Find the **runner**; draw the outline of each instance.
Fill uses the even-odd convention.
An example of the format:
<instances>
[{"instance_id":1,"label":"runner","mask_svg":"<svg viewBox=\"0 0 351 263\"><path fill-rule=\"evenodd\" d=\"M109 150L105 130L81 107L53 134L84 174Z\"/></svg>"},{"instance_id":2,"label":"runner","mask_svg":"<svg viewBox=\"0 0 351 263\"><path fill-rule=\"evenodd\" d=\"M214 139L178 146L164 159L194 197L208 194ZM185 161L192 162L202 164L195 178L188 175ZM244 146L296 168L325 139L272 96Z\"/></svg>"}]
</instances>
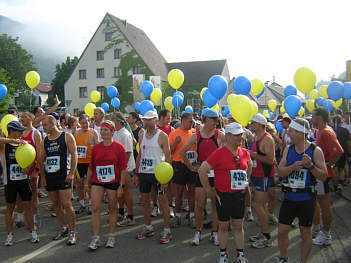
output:
<instances>
[{"instance_id":1,"label":"runner","mask_svg":"<svg viewBox=\"0 0 351 263\"><path fill-rule=\"evenodd\" d=\"M175 216L171 224L171 227L176 227L181 225L181 210L183 195L184 191L186 191L188 200L189 210L188 225L195 228L195 221L194 210L195 202L194 198L195 183L195 172L191 171L187 167L183 162L179 152L182 147L188 140L193 134L192 127L193 121L191 113L184 113L181 117L181 123L180 127L172 131L169 136L170 147L173 161L172 163L174 171L173 182L175 186ZM190 162L194 163L197 160L196 147L195 143L186 154Z\"/></svg>"},{"instance_id":2,"label":"runner","mask_svg":"<svg viewBox=\"0 0 351 263\"><path fill-rule=\"evenodd\" d=\"M261 228L261 232L256 235L249 238L252 243L252 247L257 248L264 248L272 245L271 236L269 232L268 219L266 208L269 199L268 194L269 189L274 186L274 170L275 156L274 158L275 151L273 138L271 136L266 130L267 120L260 112L253 117L251 127L255 135L256 141L253 143L252 148L249 152L253 162L251 181L254 188L254 199L253 206L258 218Z\"/></svg>"},{"instance_id":3,"label":"runner","mask_svg":"<svg viewBox=\"0 0 351 263\"><path fill-rule=\"evenodd\" d=\"M317 179L317 201L313 223L312 234L317 237L313 240L313 244L318 245L332 245L332 238L330 234L330 230L332 221L332 214L330 200L329 182L335 175L333 168L343 153L343 150L338 141L334 132L331 127L327 125L329 118L329 112L323 108L315 108L312 113L312 123L318 130L316 140L316 144L322 149L327 167L328 172L327 179L323 182ZM320 229L320 209L322 214L323 229Z\"/></svg>"},{"instance_id":4,"label":"runner","mask_svg":"<svg viewBox=\"0 0 351 263\"><path fill-rule=\"evenodd\" d=\"M93 147L88 173L87 180L90 191L92 206L92 219L93 237L87 249L95 251L100 245L100 215L101 207L104 195L106 193L108 200L109 222L109 233L105 248L113 248L115 243L114 235L117 221L117 188L118 190L118 195L122 195L125 184L125 177L127 164L125 150L123 146L112 138L115 128L114 123L107 120L102 122L100 126L101 130L101 137L103 141Z\"/></svg>"},{"instance_id":5,"label":"runner","mask_svg":"<svg viewBox=\"0 0 351 263\"><path fill-rule=\"evenodd\" d=\"M185 165L193 172L197 172L199 166L194 166L193 164L186 154L194 144L197 145L197 161L199 165L208 158L209 155L221 145L223 144L225 137L223 132L217 131L216 126L219 120L219 115L214 109L209 109L203 114L204 125L199 132L192 135L179 152ZM195 201L196 205L195 214L195 218L196 230L193 239L190 244L196 246L200 245L202 224L204 216L204 212L206 197L206 192L203 188L198 175L196 175L195 184ZM210 239L217 247L219 244L217 230L218 226L218 222L215 204L215 198L211 197L211 212L212 210L211 225L212 230L211 232ZM214 187L213 170L211 170L208 175L211 187Z\"/></svg>"},{"instance_id":6,"label":"runner","mask_svg":"<svg viewBox=\"0 0 351 263\"><path fill-rule=\"evenodd\" d=\"M141 129L136 123L140 120L140 119L137 113L133 112L130 112L128 116L127 121L131 128L133 133L133 136L135 140L133 142L133 148L134 150L133 153L135 161L138 155L138 153L136 150L136 145L139 140L139 133Z\"/></svg>"},{"instance_id":7,"label":"runner","mask_svg":"<svg viewBox=\"0 0 351 263\"><path fill-rule=\"evenodd\" d=\"M91 158L92 147L98 143L98 137L97 133L94 129L90 128L89 129L90 123L89 115L83 114L79 117L79 121L81 128L75 132L75 137L77 146L78 158L77 171L78 169L77 188L77 192L78 194L80 207L79 211L81 212L84 210L86 210L88 214L91 214L91 202L89 196L89 202L87 207L85 204L85 189L85 183L88 169Z\"/></svg>"},{"instance_id":8,"label":"runner","mask_svg":"<svg viewBox=\"0 0 351 263\"><path fill-rule=\"evenodd\" d=\"M57 235L53 237L53 240L58 240L69 235L67 245L76 245L75 218L75 212L71 202L71 185L74 177L74 173L77 165L77 150L75 140L72 134L63 132L60 131L56 125L56 118L50 115L43 119L42 123L44 130L48 135L41 143L40 156L38 160L43 177L43 186L46 186L48 192L56 213L59 224L61 228ZM69 230L65 223L64 214L64 210L68 220Z\"/></svg>"},{"instance_id":9,"label":"runner","mask_svg":"<svg viewBox=\"0 0 351 263\"><path fill-rule=\"evenodd\" d=\"M16 160L15 154L17 148L20 144L24 144L28 143L20 138L25 129L18 121L12 121L7 126L8 134L8 138L0 137L0 145L3 180L6 202L6 213L5 218L8 234L4 244L6 246L13 246L13 234L14 212L17 196L18 195L20 196L21 202L24 209L26 221L30 230L30 239L32 243L39 243L39 238L35 229L32 210L32 194L28 172L35 166L34 162L29 168L21 169Z\"/></svg>"},{"instance_id":10,"label":"runner","mask_svg":"<svg viewBox=\"0 0 351 263\"><path fill-rule=\"evenodd\" d=\"M278 259L278 263L287 263L288 259L287 252L289 244L289 239L288 235L291 229L291 225L296 216L299 218L300 232L302 241L301 248L301 262L306 263L310 252L312 248L312 236L311 227L314 214L316 198L316 178L323 181L326 179L327 171L322 150L314 144L306 140L310 130L309 122L301 118L297 118L292 121L288 130L288 134L292 141L292 145L285 149L278 169L279 176L283 178L282 189L284 193L284 200L281 206L279 214L278 241L280 252Z\"/></svg>"},{"instance_id":11,"label":"runner","mask_svg":"<svg viewBox=\"0 0 351 263\"><path fill-rule=\"evenodd\" d=\"M100 143L102 140L100 132L100 126L104 119L105 111L100 107L96 107L94 110L94 119L93 126L92 124L94 131L95 129L98 135L98 139Z\"/></svg>"},{"instance_id":12,"label":"runner","mask_svg":"<svg viewBox=\"0 0 351 263\"><path fill-rule=\"evenodd\" d=\"M135 185L140 187L140 191L141 195L145 226L141 234L137 235L136 238L140 240L154 235L154 230L151 224L150 207L150 192L153 185L158 196L158 200L162 210L164 222L164 230L161 235L160 243L163 244L169 243L172 237L170 229L170 215L168 201L166 194L166 185L160 185L157 181L154 174L154 170L157 164L163 161L171 163L171 157L168 138L167 134L158 129L157 128L157 124L158 116L156 112L152 111L148 111L143 117L145 131L139 139L140 150L138 156L136 164L136 171L138 171L138 176L136 176L134 181Z\"/></svg>"},{"instance_id":13,"label":"runner","mask_svg":"<svg viewBox=\"0 0 351 263\"><path fill-rule=\"evenodd\" d=\"M228 262L227 248L229 220L232 219L232 223L234 235L234 240L237 252L236 261L234 262L241 263L248 262L244 254L244 237L243 222L245 211L245 202L246 188L249 186L248 179L251 173L252 165L249 152L245 149L241 147L243 135L245 132L242 126L237 123L229 123L225 129L225 144L216 150L204 161L199 169L199 174L201 182L209 197L216 199L216 206L219 222L218 237L219 241L220 253L219 263L224 263ZM211 169L214 169L214 189L210 186L207 175Z\"/></svg>"}]
</instances>

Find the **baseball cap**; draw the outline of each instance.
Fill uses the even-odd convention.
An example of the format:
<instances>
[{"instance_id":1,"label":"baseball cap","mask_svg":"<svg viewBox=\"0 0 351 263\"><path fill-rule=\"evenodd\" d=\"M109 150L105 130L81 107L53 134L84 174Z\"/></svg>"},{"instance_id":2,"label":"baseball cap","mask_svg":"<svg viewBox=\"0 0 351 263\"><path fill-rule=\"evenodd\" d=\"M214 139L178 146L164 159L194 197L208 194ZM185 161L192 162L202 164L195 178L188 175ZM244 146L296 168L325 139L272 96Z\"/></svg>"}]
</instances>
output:
<instances>
[{"instance_id":1,"label":"baseball cap","mask_svg":"<svg viewBox=\"0 0 351 263\"><path fill-rule=\"evenodd\" d=\"M13 113L17 111L18 113L18 110L16 106L14 105L12 105L8 107L8 113Z\"/></svg>"},{"instance_id":2,"label":"baseball cap","mask_svg":"<svg viewBox=\"0 0 351 263\"><path fill-rule=\"evenodd\" d=\"M144 114L144 116L142 116L142 119L150 119L157 118L158 120L158 116L157 112L156 112L152 110L149 111Z\"/></svg>"},{"instance_id":3,"label":"baseball cap","mask_svg":"<svg viewBox=\"0 0 351 263\"><path fill-rule=\"evenodd\" d=\"M284 117L278 121L281 122L285 121L289 123L290 124L292 120L290 117Z\"/></svg>"},{"instance_id":4,"label":"baseball cap","mask_svg":"<svg viewBox=\"0 0 351 263\"><path fill-rule=\"evenodd\" d=\"M61 119L59 118L61 117L57 114L59 113L53 112L49 114L52 116L57 120Z\"/></svg>"},{"instance_id":5,"label":"baseball cap","mask_svg":"<svg viewBox=\"0 0 351 263\"><path fill-rule=\"evenodd\" d=\"M23 126L17 121L10 121L12 122L8 123L7 127L8 131L9 129L17 131L23 132L26 128Z\"/></svg>"},{"instance_id":6,"label":"baseball cap","mask_svg":"<svg viewBox=\"0 0 351 263\"><path fill-rule=\"evenodd\" d=\"M205 111L203 115L204 117L213 118L219 118L219 116L218 112L213 109L209 108L206 112Z\"/></svg>"},{"instance_id":7,"label":"baseball cap","mask_svg":"<svg viewBox=\"0 0 351 263\"><path fill-rule=\"evenodd\" d=\"M261 113L257 113L252 119L251 122L255 122L259 123L263 125L267 125L267 121L266 117L262 114Z\"/></svg>"},{"instance_id":8,"label":"baseball cap","mask_svg":"<svg viewBox=\"0 0 351 263\"><path fill-rule=\"evenodd\" d=\"M241 134L245 132L243 128L239 123L233 122L228 124L227 125L225 129L225 134L230 133L234 135L236 135Z\"/></svg>"}]
</instances>

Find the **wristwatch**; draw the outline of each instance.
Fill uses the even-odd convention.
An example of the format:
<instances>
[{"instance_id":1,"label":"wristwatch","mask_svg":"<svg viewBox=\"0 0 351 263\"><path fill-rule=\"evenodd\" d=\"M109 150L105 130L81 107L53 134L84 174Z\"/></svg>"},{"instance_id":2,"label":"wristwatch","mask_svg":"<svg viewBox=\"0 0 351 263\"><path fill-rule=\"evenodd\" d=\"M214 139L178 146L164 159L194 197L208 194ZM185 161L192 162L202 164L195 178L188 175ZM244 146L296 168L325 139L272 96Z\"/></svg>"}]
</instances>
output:
<instances>
[{"instance_id":1,"label":"wristwatch","mask_svg":"<svg viewBox=\"0 0 351 263\"><path fill-rule=\"evenodd\" d=\"M310 171L314 169L315 167L315 165L313 164L307 169Z\"/></svg>"}]
</instances>

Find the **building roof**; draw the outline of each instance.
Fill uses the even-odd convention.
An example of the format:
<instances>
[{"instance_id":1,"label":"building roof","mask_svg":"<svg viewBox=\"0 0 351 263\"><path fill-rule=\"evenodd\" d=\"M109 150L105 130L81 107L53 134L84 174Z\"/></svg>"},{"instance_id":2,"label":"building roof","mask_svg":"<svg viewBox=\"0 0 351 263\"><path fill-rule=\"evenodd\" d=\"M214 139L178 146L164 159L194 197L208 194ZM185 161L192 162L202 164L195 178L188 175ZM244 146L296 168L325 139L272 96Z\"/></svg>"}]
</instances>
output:
<instances>
[{"instance_id":1,"label":"building roof","mask_svg":"<svg viewBox=\"0 0 351 263\"><path fill-rule=\"evenodd\" d=\"M43 93L47 93L51 92L52 88L52 86L48 83L39 83L36 88L39 92Z\"/></svg>"},{"instance_id":2,"label":"building roof","mask_svg":"<svg viewBox=\"0 0 351 263\"><path fill-rule=\"evenodd\" d=\"M160 76L162 80L167 80L168 73L165 64L167 62L160 52L148 37L144 31L130 24L125 20L122 20L108 13L107 12L106 16L108 15L112 20L127 40L144 62L149 69L150 69L153 74Z\"/></svg>"},{"instance_id":3,"label":"building roof","mask_svg":"<svg viewBox=\"0 0 351 263\"><path fill-rule=\"evenodd\" d=\"M197 83L195 84L207 83L210 78L214 75L221 75L225 66L227 62L226 60L212 60L208 61L194 61L188 62L166 63L168 71L175 69L179 69L183 71L184 75L184 84L190 84Z\"/></svg>"}]
</instances>

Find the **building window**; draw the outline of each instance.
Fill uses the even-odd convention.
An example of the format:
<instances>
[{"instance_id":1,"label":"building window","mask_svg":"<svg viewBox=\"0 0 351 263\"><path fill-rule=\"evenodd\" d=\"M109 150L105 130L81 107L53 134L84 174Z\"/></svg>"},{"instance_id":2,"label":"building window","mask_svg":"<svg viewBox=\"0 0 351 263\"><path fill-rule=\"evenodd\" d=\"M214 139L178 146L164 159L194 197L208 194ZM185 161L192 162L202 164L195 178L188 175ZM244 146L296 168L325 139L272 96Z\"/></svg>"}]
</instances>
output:
<instances>
[{"instance_id":1,"label":"building window","mask_svg":"<svg viewBox=\"0 0 351 263\"><path fill-rule=\"evenodd\" d=\"M133 74L141 74L141 66L133 66Z\"/></svg>"},{"instance_id":2,"label":"building window","mask_svg":"<svg viewBox=\"0 0 351 263\"><path fill-rule=\"evenodd\" d=\"M75 108L74 107L73 112L75 115L79 115L79 108Z\"/></svg>"},{"instance_id":3,"label":"building window","mask_svg":"<svg viewBox=\"0 0 351 263\"><path fill-rule=\"evenodd\" d=\"M97 61L104 60L104 51L97 51Z\"/></svg>"},{"instance_id":4,"label":"building window","mask_svg":"<svg viewBox=\"0 0 351 263\"><path fill-rule=\"evenodd\" d=\"M87 87L80 87L79 90L79 97L82 98L87 98L88 96Z\"/></svg>"},{"instance_id":5,"label":"building window","mask_svg":"<svg viewBox=\"0 0 351 263\"><path fill-rule=\"evenodd\" d=\"M120 77L121 75L121 69L118 67L114 67L114 77Z\"/></svg>"},{"instance_id":6,"label":"building window","mask_svg":"<svg viewBox=\"0 0 351 263\"><path fill-rule=\"evenodd\" d=\"M100 100L103 101L104 99L104 95L106 88L103 86L99 86L98 85L97 90L100 94L101 96Z\"/></svg>"},{"instance_id":7,"label":"building window","mask_svg":"<svg viewBox=\"0 0 351 263\"><path fill-rule=\"evenodd\" d=\"M104 68L98 68L97 71L97 78L104 78Z\"/></svg>"},{"instance_id":8,"label":"building window","mask_svg":"<svg viewBox=\"0 0 351 263\"><path fill-rule=\"evenodd\" d=\"M87 75L86 74L87 71L85 70L79 70L79 79L87 79Z\"/></svg>"},{"instance_id":9,"label":"building window","mask_svg":"<svg viewBox=\"0 0 351 263\"><path fill-rule=\"evenodd\" d=\"M121 57L121 49L115 49L114 52L114 59L120 59Z\"/></svg>"},{"instance_id":10,"label":"building window","mask_svg":"<svg viewBox=\"0 0 351 263\"><path fill-rule=\"evenodd\" d=\"M105 41L111 41L112 39L112 32L106 32L105 35Z\"/></svg>"}]
</instances>

